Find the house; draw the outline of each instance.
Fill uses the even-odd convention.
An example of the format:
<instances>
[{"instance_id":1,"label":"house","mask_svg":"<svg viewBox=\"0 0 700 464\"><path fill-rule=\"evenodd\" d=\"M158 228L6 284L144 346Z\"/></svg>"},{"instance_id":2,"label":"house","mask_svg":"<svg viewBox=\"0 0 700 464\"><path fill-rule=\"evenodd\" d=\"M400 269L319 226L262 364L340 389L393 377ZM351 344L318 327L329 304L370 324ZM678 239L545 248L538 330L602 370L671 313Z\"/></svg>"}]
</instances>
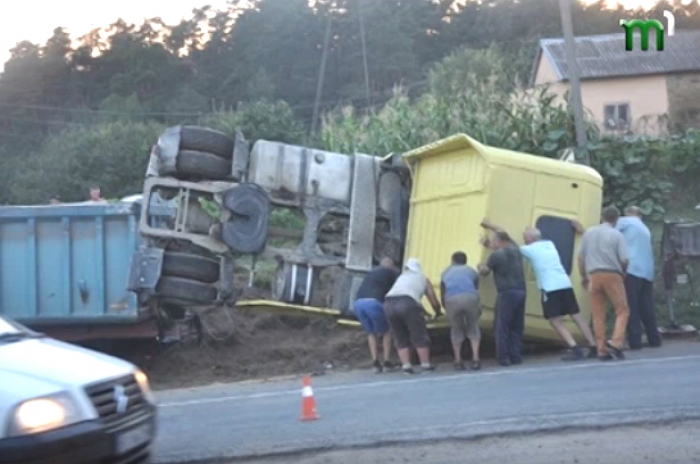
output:
<instances>
[{"instance_id":1,"label":"house","mask_svg":"<svg viewBox=\"0 0 700 464\"><path fill-rule=\"evenodd\" d=\"M635 37L635 47L631 52L625 49L625 33L575 37L575 47L580 76L583 106L596 122L602 131L608 133L638 133L659 134L669 129L669 124L700 127L700 31L677 31L673 36L666 36L663 51L656 50L655 32L650 32L649 50L641 51L639 33ZM548 84L553 93L563 97L569 88L565 43L563 38L541 39L530 82L531 89Z\"/></svg>"}]
</instances>

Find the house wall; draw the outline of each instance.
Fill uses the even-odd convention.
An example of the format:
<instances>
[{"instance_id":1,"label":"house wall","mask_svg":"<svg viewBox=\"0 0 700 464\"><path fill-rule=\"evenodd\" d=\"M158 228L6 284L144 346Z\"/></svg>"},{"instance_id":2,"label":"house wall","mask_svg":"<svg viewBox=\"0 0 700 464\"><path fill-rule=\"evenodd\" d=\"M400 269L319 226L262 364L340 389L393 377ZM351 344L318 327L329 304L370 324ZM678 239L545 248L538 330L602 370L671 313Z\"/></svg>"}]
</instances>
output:
<instances>
[{"instance_id":1,"label":"house wall","mask_svg":"<svg viewBox=\"0 0 700 464\"><path fill-rule=\"evenodd\" d=\"M589 80L582 80L581 85L582 100L585 108L597 123L602 131L607 131L603 125L604 117L604 106L611 104L627 103L632 121L632 131L658 134L666 129L665 120L669 110L669 92L667 92L667 77L663 75L617 78ZM534 80L535 86L547 84L552 92L562 97L569 88L568 82L559 82L553 66L543 53ZM686 88L692 88L695 84L700 93L700 84L690 83L690 78Z\"/></svg>"}]
</instances>

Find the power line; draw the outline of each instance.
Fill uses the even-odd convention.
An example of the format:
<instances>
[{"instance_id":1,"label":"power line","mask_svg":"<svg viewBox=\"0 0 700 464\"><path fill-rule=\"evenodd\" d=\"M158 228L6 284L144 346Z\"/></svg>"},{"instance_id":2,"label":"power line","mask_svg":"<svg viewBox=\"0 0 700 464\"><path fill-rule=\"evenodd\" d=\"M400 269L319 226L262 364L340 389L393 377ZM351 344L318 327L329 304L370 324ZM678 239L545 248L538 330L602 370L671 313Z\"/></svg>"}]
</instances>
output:
<instances>
[{"instance_id":1,"label":"power line","mask_svg":"<svg viewBox=\"0 0 700 464\"><path fill-rule=\"evenodd\" d=\"M124 111L102 110L95 110L88 108L70 108L31 104L0 102L0 108L32 110L82 114L89 116L109 115L118 116L128 116L132 117L137 115L132 112ZM208 112L138 112L139 116L150 117L148 116L197 117L201 117L219 113L216 111L210 111ZM342 99L321 101L319 106L341 105L344 103L353 103L368 99L365 95L361 97L347 98ZM403 89L409 90L427 85L427 81L423 80L402 86ZM385 90L370 93L371 96L379 97L386 96L393 97L393 90ZM314 107L317 103L309 104L290 105L291 110L309 109ZM375 107L378 105L368 105L368 107Z\"/></svg>"}]
</instances>

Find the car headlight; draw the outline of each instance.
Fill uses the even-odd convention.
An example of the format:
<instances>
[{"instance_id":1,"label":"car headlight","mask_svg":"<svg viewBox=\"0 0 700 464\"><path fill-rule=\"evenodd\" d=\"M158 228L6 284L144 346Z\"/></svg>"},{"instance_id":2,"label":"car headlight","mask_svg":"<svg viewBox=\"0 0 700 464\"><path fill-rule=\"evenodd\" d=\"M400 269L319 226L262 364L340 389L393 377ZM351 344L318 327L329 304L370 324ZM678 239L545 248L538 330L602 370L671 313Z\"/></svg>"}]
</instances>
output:
<instances>
[{"instance_id":1,"label":"car headlight","mask_svg":"<svg viewBox=\"0 0 700 464\"><path fill-rule=\"evenodd\" d=\"M14 409L14 413L10 418L8 433L9 436L15 436L32 434L44 432L62 427L78 422L80 419L79 411L75 403L68 394L63 393L55 395L27 400L21 403Z\"/></svg>"},{"instance_id":2,"label":"car headlight","mask_svg":"<svg viewBox=\"0 0 700 464\"><path fill-rule=\"evenodd\" d=\"M154 403L154 397L150 388L150 387L147 375L141 370L137 369L134 374L136 380L142 392L146 398L149 402Z\"/></svg>"}]
</instances>

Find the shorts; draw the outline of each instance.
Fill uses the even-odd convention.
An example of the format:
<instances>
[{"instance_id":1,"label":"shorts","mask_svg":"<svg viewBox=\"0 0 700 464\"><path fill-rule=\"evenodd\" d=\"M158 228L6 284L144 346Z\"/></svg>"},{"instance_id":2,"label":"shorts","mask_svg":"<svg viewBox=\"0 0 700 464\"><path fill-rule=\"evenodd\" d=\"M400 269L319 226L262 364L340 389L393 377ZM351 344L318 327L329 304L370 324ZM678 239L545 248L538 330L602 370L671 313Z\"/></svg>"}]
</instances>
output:
<instances>
[{"instance_id":1,"label":"shorts","mask_svg":"<svg viewBox=\"0 0 700 464\"><path fill-rule=\"evenodd\" d=\"M414 348L428 348L430 344L430 340L424 315L422 305L418 303L410 297L406 296L388 297L384 303L384 312L390 325L396 349L402 349L409 348L412 344Z\"/></svg>"},{"instance_id":2,"label":"shorts","mask_svg":"<svg viewBox=\"0 0 700 464\"><path fill-rule=\"evenodd\" d=\"M548 319L570 315L578 314L580 311L573 288L567 288L550 292L542 292L542 306L545 319Z\"/></svg>"},{"instance_id":3,"label":"shorts","mask_svg":"<svg viewBox=\"0 0 700 464\"><path fill-rule=\"evenodd\" d=\"M462 343L467 338L471 340L476 340L481 338L481 332L478 324L478 320L481 315L481 309L479 296L474 293L464 293L445 298L445 310L449 320L451 329L451 339L453 343Z\"/></svg>"},{"instance_id":4,"label":"shorts","mask_svg":"<svg viewBox=\"0 0 700 464\"><path fill-rule=\"evenodd\" d=\"M359 299L354 302L354 312L366 333L371 335L376 334L384 334L389 332L390 328L383 309L382 303L376 299L370 298L362 298L364 299Z\"/></svg>"}]
</instances>

